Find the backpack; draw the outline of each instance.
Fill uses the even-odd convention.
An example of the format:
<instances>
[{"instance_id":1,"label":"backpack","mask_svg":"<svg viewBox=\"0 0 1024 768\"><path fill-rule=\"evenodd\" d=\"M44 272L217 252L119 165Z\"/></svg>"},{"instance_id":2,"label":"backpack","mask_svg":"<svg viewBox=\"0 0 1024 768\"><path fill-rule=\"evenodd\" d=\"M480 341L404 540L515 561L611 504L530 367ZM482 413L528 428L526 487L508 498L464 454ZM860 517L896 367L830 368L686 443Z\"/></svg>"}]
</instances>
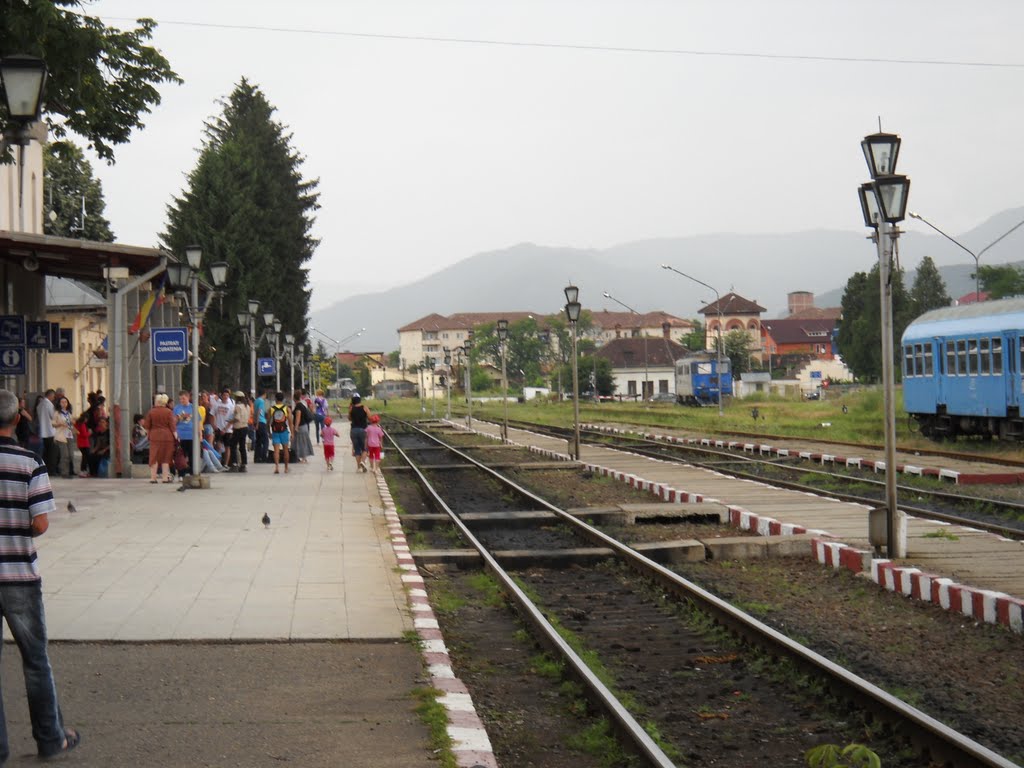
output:
<instances>
[{"instance_id":1,"label":"backpack","mask_svg":"<svg viewBox=\"0 0 1024 768\"><path fill-rule=\"evenodd\" d=\"M286 406L281 406L275 405L271 407L271 431L275 433L280 433L288 431L288 410Z\"/></svg>"}]
</instances>

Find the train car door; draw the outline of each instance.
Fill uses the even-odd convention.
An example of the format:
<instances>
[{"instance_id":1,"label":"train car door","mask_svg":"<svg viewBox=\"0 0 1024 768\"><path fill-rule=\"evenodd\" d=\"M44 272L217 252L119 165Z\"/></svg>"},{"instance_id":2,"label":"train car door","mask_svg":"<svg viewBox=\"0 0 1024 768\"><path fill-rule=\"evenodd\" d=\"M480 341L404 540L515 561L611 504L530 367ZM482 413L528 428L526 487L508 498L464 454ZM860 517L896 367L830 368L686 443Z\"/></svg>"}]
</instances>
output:
<instances>
[{"instance_id":1,"label":"train car door","mask_svg":"<svg viewBox=\"0 0 1024 768\"><path fill-rule=\"evenodd\" d=\"M1024 342L1024 337L1020 337L1016 331L1004 331L1001 337L1001 362L1002 366L1007 408L1019 407L1021 400L1021 379L1020 375L1021 347Z\"/></svg>"}]
</instances>

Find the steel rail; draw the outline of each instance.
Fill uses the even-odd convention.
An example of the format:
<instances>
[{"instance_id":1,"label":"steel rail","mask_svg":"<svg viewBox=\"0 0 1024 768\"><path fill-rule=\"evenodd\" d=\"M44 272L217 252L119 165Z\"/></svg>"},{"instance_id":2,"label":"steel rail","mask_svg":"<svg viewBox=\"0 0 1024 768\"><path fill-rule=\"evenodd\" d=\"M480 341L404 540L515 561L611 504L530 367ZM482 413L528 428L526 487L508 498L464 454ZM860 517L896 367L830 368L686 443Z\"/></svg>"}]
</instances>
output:
<instances>
[{"instance_id":1,"label":"steel rail","mask_svg":"<svg viewBox=\"0 0 1024 768\"><path fill-rule=\"evenodd\" d=\"M452 446L446 446L454 453L520 494L578 528L588 538L612 549L641 574L650 577L681 599L693 602L729 629L753 644L826 678L831 686L902 730L913 743L927 749L934 761L948 761L959 768L1021 768L1014 763L812 650L800 644L621 542L568 513ZM448 445L435 436L409 424L412 429L442 445ZM469 534L476 548L484 554L479 542ZM494 560L485 555L485 560L500 568ZM453 519L458 517L444 505Z\"/></svg>"},{"instance_id":2,"label":"steel rail","mask_svg":"<svg viewBox=\"0 0 1024 768\"><path fill-rule=\"evenodd\" d=\"M389 436L395 449L416 475L418 480L434 501L450 518L464 539L480 554L486 567L499 582L505 592L513 598L523 615L540 634L543 641L566 661L576 676L591 692L599 704L609 715L619 731L625 733L645 758L658 768L676 768L674 764L612 692L605 686L548 621L538 607L534 604L460 518L444 501L406 452ZM447 447L479 468L484 466L409 423L398 421Z\"/></svg>"}]
</instances>

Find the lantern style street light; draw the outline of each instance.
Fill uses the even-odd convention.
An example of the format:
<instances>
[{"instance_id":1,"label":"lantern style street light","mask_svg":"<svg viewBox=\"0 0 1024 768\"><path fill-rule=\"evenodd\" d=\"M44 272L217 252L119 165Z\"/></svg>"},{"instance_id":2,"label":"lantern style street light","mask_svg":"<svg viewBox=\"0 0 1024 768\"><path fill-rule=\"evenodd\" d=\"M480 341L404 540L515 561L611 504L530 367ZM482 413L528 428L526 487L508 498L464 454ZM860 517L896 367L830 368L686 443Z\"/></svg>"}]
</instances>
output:
<instances>
[{"instance_id":1,"label":"lantern style street light","mask_svg":"<svg viewBox=\"0 0 1024 768\"><path fill-rule=\"evenodd\" d=\"M285 346L284 344L284 355L287 359L289 364L289 388L288 393L290 397L294 392L295 350L295 338L294 334L288 333L284 335Z\"/></svg>"},{"instance_id":2,"label":"lantern style street light","mask_svg":"<svg viewBox=\"0 0 1024 768\"><path fill-rule=\"evenodd\" d=\"M507 366L507 354L506 350L508 335L508 320L503 318L497 321L496 330L500 345L501 360L502 368L502 377L504 412L504 417L501 434L502 440L507 442L508 438L508 389Z\"/></svg>"},{"instance_id":3,"label":"lantern style street light","mask_svg":"<svg viewBox=\"0 0 1024 768\"><path fill-rule=\"evenodd\" d=\"M905 218L910 181L906 176L894 174L901 141L896 134L877 133L865 137L861 145L872 180L858 188L864 224L873 230L869 238L875 242L878 251L881 306L882 381L884 396L884 413L886 506L872 513L884 512L886 524L885 543L889 558L906 557L906 521L898 508L895 451L895 399L893 322L891 274L893 254L900 231L896 225Z\"/></svg>"},{"instance_id":4,"label":"lantern style street light","mask_svg":"<svg viewBox=\"0 0 1024 768\"><path fill-rule=\"evenodd\" d=\"M31 140L30 125L40 120L47 75L46 62L36 57L16 54L0 59L0 83L3 87L6 109L10 118L15 124L3 132L3 145L12 144L18 146L18 189L19 231L25 232L23 188L24 182L25 149Z\"/></svg>"},{"instance_id":5,"label":"lantern style street light","mask_svg":"<svg viewBox=\"0 0 1024 768\"><path fill-rule=\"evenodd\" d=\"M178 263L167 264L167 277L170 288L181 296L184 300L192 330L191 338L192 356L192 384L191 388L193 433L192 448L192 479L188 484L195 489L204 486L196 479L202 470L201 456L202 426L199 416L199 329L211 301L226 283L228 267L227 262L216 262L210 265L210 274L214 289L208 292L202 305L199 301L199 274L202 258L202 251L199 245L186 246L186 263ZM191 302L186 293L187 288L191 288Z\"/></svg>"},{"instance_id":6,"label":"lantern style street light","mask_svg":"<svg viewBox=\"0 0 1024 768\"><path fill-rule=\"evenodd\" d=\"M721 297L717 289L706 283L667 264L661 264L662 269L669 270L703 286L712 291L716 297L715 304L718 318L717 341L717 382L718 392L717 396L719 416L723 416L722 388L723 354L724 343L723 336L723 317Z\"/></svg>"},{"instance_id":7,"label":"lantern style street light","mask_svg":"<svg viewBox=\"0 0 1024 768\"><path fill-rule=\"evenodd\" d=\"M572 328L572 355L573 363L572 367L573 381L574 418L573 458L578 462L580 458L580 434L578 356L577 349L578 340L577 327L581 311L581 305L578 300L579 288L571 284L564 289L566 300L565 310L567 318Z\"/></svg>"},{"instance_id":8,"label":"lantern style street light","mask_svg":"<svg viewBox=\"0 0 1024 768\"><path fill-rule=\"evenodd\" d=\"M447 393L446 414L446 419L450 421L451 417L451 399L452 353L449 347L443 347L446 374L445 381Z\"/></svg>"},{"instance_id":9,"label":"lantern style street light","mask_svg":"<svg viewBox=\"0 0 1024 768\"><path fill-rule=\"evenodd\" d=\"M244 342L250 349L250 391L254 396L258 394L256 380L256 358L258 347L270 329L274 320L273 312L266 312L262 315L264 322L264 328L258 335L256 331L256 321L259 316L260 302L255 299L249 299L247 303L247 311L237 313L237 320L243 335Z\"/></svg>"},{"instance_id":10,"label":"lantern style street light","mask_svg":"<svg viewBox=\"0 0 1024 768\"><path fill-rule=\"evenodd\" d=\"M471 354L473 346L473 331L471 329L467 331L467 337L463 345L463 350L466 361L465 384L465 388L467 400L467 427L472 430L472 404L471 381Z\"/></svg>"}]
</instances>

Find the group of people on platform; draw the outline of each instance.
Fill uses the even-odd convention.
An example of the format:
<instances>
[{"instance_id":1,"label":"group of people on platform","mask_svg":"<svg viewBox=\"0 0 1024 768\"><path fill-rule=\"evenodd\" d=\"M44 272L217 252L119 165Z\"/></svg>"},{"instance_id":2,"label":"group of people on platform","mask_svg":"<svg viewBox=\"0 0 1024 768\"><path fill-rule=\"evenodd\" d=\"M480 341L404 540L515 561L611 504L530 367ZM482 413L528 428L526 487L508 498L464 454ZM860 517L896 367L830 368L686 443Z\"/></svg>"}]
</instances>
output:
<instances>
[{"instance_id":1,"label":"group of people on platform","mask_svg":"<svg viewBox=\"0 0 1024 768\"><path fill-rule=\"evenodd\" d=\"M282 463L286 474L293 462L305 463L314 455L313 440L322 445L327 470L333 470L335 442L339 434L329 413L328 402L320 390L312 396L305 390L296 390L288 400L284 393L267 391L254 397L226 386L219 393L201 392L198 405L199 433L194 426L195 411L188 390L179 391L177 403L172 406L166 394L157 394L149 413L135 415L132 437L132 461L150 465L150 482L172 482L171 474L197 474L193 465L194 440L200 440L201 472L247 472L250 452L254 463L274 463L274 474L279 474ZM376 470L383 440L378 417L370 413L356 394L349 405L353 454L361 471Z\"/></svg>"},{"instance_id":2,"label":"group of people on platform","mask_svg":"<svg viewBox=\"0 0 1024 768\"><path fill-rule=\"evenodd\" d=\"M49 474L66 478L79 477L106 477L110 451L110 431L105 399L101 390L87 395L88 406L76 416L74 406L62 389L49 389L37 396L29 408L27 394L18 399L18 419L15 439L18 445L31 451L44 462ZM75 452L76 448L80 455L76 471Z\"/></svg>"}]
</instances>

